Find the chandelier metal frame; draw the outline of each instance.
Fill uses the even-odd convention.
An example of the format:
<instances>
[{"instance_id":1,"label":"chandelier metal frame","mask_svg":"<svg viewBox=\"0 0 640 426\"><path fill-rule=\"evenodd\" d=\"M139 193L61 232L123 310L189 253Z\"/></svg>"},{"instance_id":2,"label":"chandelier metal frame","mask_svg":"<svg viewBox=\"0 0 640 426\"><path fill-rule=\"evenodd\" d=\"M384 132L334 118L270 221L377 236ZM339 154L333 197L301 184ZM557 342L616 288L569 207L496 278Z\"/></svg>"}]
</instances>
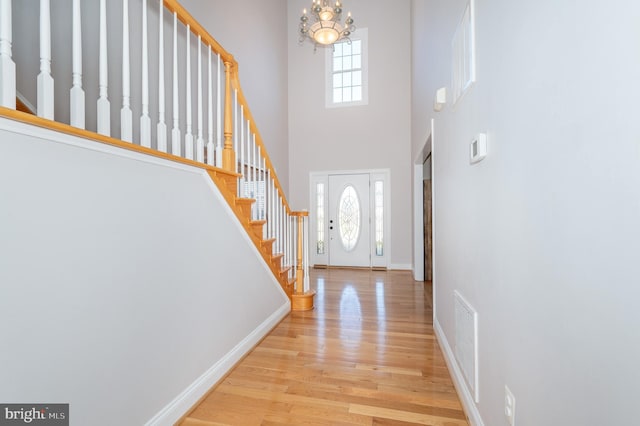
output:
<instances>
[{"instance_id":1,"label":"chandelier metal frame","mask_svg":"<svg viewBox=\"0 0 640 426\"><path fill-rule=\"evenodd\" d=\"M341 21L342 9L341 1L337 0L333 6L329 0L313 0L309 15L306 8L300 18L299 31L299 42L302 43L307 39L314 43L315 47L322 46L330 46L337 42L345 40L350 41L349 37L356 29L351 13L349 12L343 24Z\"/></svg>"}]
</instances>

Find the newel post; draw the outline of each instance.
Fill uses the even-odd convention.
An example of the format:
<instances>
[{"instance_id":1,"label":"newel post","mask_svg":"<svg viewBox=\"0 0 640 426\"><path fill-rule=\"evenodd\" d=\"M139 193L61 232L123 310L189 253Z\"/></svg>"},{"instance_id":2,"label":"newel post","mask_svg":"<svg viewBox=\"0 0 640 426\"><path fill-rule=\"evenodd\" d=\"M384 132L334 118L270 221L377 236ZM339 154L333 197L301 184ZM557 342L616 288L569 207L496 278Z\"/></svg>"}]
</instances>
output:
<instances>
[{"instance_id":1,"label":"newel post","mask_svg":"<svg viewBox=\"0 0 640 426\"><path fill-rule=\"evenodd\" d=\"M16 109L16 67L12 57L12 7L11 0L0 0L0 106Z\"/></svg>"},{"instance_id":2,"label":"newel post","mask_svg":"<svg viewBox=\"0 0 640 426\"><path fill-rule=\"evenodd\" d=\"M306 210L299 212L293 212L292 216L296 217L297 222L296 265L296 279L295 290L292 296L292 311L305 311L313 309L314 305L314 301L315 291L309 289L309 283L308 272L309 268L308 243L308 228L306 224L309 214Z\"/></svg>"},{"instance_id":3,"label":"newel post","mask_svg":"<svg viewBox=\"0 0 640 426\"><path fill-rule=\"evenodd\" d=\"M232 172L236 172L236 160L235 153L233 149L233 115L231 78L233 63L225 60L224 64L225 68L225 97L224 120L224 137L223 160L222 165L223 169Z\"/></svg>"}]
</instances>

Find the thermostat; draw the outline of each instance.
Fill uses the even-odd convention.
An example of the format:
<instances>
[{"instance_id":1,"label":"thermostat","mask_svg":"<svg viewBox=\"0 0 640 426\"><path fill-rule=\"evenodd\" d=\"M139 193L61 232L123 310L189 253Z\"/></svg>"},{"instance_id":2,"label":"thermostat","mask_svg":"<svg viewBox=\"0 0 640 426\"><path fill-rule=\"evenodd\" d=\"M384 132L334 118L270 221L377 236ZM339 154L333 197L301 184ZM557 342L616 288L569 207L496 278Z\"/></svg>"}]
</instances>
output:
<instances>
[{"instance_id":1,"label":"thermostat","mask_svg":"<svg viewBox=\"0 0 640 426\"><path fill-rule=\"evenodd\" d=\"M470 142L470 164L476 163L484 159L487 153L487 137L485 133L480 133Z\"/></svg>"}]
</instances>

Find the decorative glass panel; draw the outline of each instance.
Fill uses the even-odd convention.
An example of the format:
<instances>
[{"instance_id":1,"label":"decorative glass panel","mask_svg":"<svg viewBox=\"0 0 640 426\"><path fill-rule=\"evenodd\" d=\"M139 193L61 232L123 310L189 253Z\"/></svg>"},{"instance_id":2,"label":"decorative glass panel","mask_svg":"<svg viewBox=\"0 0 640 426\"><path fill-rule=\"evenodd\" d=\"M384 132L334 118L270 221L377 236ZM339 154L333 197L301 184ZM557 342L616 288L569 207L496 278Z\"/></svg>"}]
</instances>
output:
<instances>
[{"instance_id":1,"label":"decorative glass panel","mask_svg":"<svg viewBox=\"0 0 640 426\"><path fill-rule=\"evenodd\" d=\"M249 195L247 196L256 200L254 204L252 205L252 209L258 219L262 219L266 217L265 202L265 180L260 180L255 182L249 181L244 182L245 193Z\"/></svg>"},{"instance_id":2,"label":"decorative glass panel","mask_svg":"<svg viewBox=\"0 0 640 426\"><path fill-rule=\"evenodd\" d=\"M352 251L357 244L360 233L360 203L358 199L357 193L354 187L350 185L344 189L339 201L338 222L340 237L343 246L346 251Z\"/></svg>"},{"instance_id":3,"label":"decorative glass panel","mask_svg":"<svg viewBox=\"0 0 640 426\"><path fill-rule=\"evenodd\" d=\"M316 215L317 217L317 254L325 254L325 213L324 203L325 197L324 192L324 183L317 183L316 190L317 203L316 201L317 209Z\"/></svg>"},{"instance_id":4,"label":"decorative glass panel","mask_svg":"<svg viewBox=\"0 0 640 426\"><path fill-rule=\"evenodd\" d=\"M375 208L375 250L376 256L383 256L383 241L384 233L383 229L384 201L384 190L383 181L375 181L375 192L374 196L375 198L374 202Z\"/></svg>"}]
</instances>

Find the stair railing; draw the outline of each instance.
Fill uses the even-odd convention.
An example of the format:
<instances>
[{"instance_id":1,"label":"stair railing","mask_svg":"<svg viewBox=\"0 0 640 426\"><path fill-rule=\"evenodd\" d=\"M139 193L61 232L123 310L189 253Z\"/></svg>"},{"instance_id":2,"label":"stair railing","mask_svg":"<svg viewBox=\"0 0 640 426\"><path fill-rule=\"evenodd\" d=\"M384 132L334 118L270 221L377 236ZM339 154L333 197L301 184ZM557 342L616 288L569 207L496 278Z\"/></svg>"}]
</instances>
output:
<instances>
[{"instance_id":1,"label":"stair railing","mask_svg":"<svg viewBox=\"0 0 640 426\"><path fill-rule=\"evenodd\" d=\"M37 116L15 110L17 89L16 68L12 53L13 28L20 24L32 28L36 23L12 23L12 7L27 7L24 2L0 1L0 115L124 148L206 169L218 186L292 301L294 309L304 310L313 307L313 296L308 283L308 214L291 209L240 85L237 61L176 0L124 0L120 2L99 0L99 21L83 28L99 28L97 52L82 52L82 6L95 4L73 0L70 13L71 25L51 22L50 0L41 0L38 17L40 66L37 81ZM55 99L55 82L52 70L51 32L69 30L72 60L68 68L72 78L67 107L65 100ZM112 115L109 82L119 77L110 75L108 44L109 27L122 28L120 113ZM95 131L87 128L85 91L83 87L83 54L96 54L99 65L98 92L96 103ZM158 52L149 50L148 11L158 14ZM158 81L156 117L152 117L150 98L152 72ZM134 79L140 83L139 118L133 118L134 102L131 89ZM107 7L122 6L122 24L108 21ZM59 108L69 109L69 124L54 120ZM141 7L141 23L132 23L129 18L133 7ZM131 52L139 52L141 56L140 70L132 70ZM133 46L131 28L141 28L141 45ZM171 118L166 117L166 103L170 96ZM168 12L172 18L166 24L165 17ZM178 48L184 36L184 49Z\"/></svg>"}]
</instances>

